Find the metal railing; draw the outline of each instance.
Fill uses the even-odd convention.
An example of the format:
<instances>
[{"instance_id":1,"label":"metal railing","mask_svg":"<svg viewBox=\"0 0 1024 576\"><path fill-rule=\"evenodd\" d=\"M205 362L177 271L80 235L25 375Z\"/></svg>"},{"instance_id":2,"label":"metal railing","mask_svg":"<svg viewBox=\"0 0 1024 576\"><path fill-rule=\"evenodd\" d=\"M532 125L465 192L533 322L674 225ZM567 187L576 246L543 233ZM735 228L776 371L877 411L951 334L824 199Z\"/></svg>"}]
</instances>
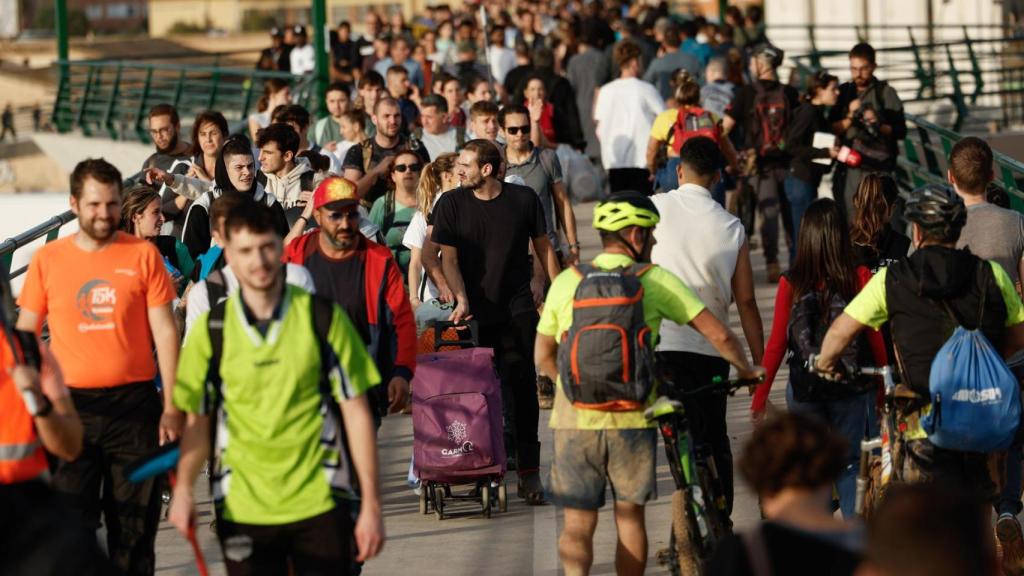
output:
<instances>
[{"instance_id":1,"label":"metal railing","mask_svg":"<svg viewBox=\"0 0 1024 576\"><path fill-rule=\"evenodd\" d=\"M30 229L0 243L0 269L11 278L19 276L27 271L27 265L13 271L11 270L14 254L19 249L45 237L45 242L51 242L57 238L62 227L76 219L74 213L69 210L50 219Z\"/></svg>"},{"instance_id":2,"label":"metal railing","mask_svg":"<svg viewBox=\"0 0 1024 576\"><path fill-rule=\"evenodd\" d=\"M1024 111L1022 93L1024 89L1024 36L1016 36L981 39L970 37L967 27L962 27L961 39L919 44L912 30L907 31L910 42L906 45L877 48L878 77L885 79L901 96L907 111L940 124L948 124L956 132L977 133L1024 127ZM821 68L842 72L848 65L847 50L814 51L791 57L801 84L806 76Z\"/></svg>"},{"instance_id":3,"label":"metal railing","mask_svg":"<svg viewBox=\"0 0 1024 576\"><path fill-rule=\"evenodd\" d=\"M59 132L79 130L86 135L102 134L113 139L135 139L149 144L147 112L154 105L162 103L174 104L185 126L199 111L211 109L222 111L234 131L243 129L249 114L254 111L263 90L263 83L273 77L291 82L294 101L307 107L315 100L312 76L296 76L281 72L250 69L165 63L143 63L130 61L80 60L76 61L57 61L58 85L51 121Z\"/></svg>"}]
</instances>

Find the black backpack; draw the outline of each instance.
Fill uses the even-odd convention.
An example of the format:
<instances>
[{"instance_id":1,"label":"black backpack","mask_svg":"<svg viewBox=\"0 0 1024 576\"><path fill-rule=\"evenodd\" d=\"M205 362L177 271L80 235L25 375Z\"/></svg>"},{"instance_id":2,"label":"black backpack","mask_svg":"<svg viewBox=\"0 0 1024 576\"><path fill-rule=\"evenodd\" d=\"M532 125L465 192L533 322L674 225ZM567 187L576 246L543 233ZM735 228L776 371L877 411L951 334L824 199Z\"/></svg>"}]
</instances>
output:
<instances>
[{"instance_id":1,"label":"black backpack","mask_svg":"<svg viewBox=\"0 0 1024 576\"><path fill-rule=\"evenodd\" d=\"M586 264L573 268L582 279L575 292L572 324L563 336L557 353L562 385L567 398L576 408L606 411L631 411L643 408L655 384L651 331L644 321L643 300L644 290L639 278L651 267L634 265L606 271Z\"/></svg>"},{"instance_id":2,"label":"black backpack","mask_svg":"<svg viewBox=\"0 0 1024 576\"><path fill-rule=\"evenodd\" d=\"M753 132L755 149L759 157L766 157L780 154L785 148L785 137L791 115L790 102L786 95L785 86L780 83L770 89L765 88L762 82L759 81L752 83L755 91L754 106L754 116L755 124Z\"/></svg>"},{"instance_id":3,"label":"black backpack","mask_svg":"<svg viewBox=\"0 0 1024 576\"><path fill-rule=\"evenodd\" d=\"M848 302L840 294L832 294L828 302L823 302L823 294L815 290L804 294L793 303L787 330L789 351L790 383L795 401L804 402L815 402L835 400L857 395L874 385L871 377L861 376L848 377L841 381L829 381L808 371L809 355L820 353L822 341L832 322L842 314ZM873 365L872 355L863 333L847 347L839 359L843 374L856 374L858 367Z\"/></svg>"}]
</instances>

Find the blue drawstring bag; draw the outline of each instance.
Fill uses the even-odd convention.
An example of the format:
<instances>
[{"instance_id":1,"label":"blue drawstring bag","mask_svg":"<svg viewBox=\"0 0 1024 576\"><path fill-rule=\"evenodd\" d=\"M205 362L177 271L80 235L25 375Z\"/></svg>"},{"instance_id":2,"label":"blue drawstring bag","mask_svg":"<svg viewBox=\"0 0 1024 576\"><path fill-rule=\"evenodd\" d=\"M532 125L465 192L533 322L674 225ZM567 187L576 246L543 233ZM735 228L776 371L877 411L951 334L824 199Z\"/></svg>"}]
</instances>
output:
<instances>
[{"instance_id":1,"label":"blue drawstring bag","mask_svg":"<svg viewBox=\"0 0 1024 576\"><path fill-rule=\"evenodd\" d=\"M933 444L941 448L958 451L986 453L1008 450L1020 424L1021 404L1018 381L994 347L979 329L969 330L961 326L947 305L943 303L947 312L958 325L951 336L938 352L932 363L929 380L931 411L921 419L921 424ZM984 310L984 290L981 309Z\"/></svg>"}]
</instances>

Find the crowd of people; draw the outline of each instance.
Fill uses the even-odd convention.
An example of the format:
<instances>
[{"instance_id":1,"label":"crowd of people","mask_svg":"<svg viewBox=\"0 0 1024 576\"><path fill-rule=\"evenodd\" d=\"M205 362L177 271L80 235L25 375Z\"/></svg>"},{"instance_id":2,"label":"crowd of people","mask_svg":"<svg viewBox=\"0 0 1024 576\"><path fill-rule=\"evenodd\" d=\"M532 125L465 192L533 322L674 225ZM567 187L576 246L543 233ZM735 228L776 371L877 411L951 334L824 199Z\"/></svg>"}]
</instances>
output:
<instances>
[{"instance_id":1,"label":"crowd of people","mask_svg":"<svg viewBox=\"0 0 1024 576\"><path fill-rule=\"evenodd\" d=\"M678 18L663 4L490 2L478 11L432 6L413 23L369 11L362 36L342 21L331 35L331 84L314 111L293 102L290 83L271 79L245 125L233 129L219 110L192 118L190 138L175 107L162 103L148 111L148 131L156 150L130 183L105 159L85 159L71 173L71 202L80 230L35 252L9 328L49 336L37 368L26 366L15 338L1 352L0 392L0 512L0 564L20 574L153 574L164 477L130 480L133 463L176 441L180 448L168 519L186 537L196 526L195 481L204 469L210 478L218 536L228 574L354 574L385 545L376 435L384 418L408 409L421 333L435 320L474 321L479 345L493 349L506 412L505 447L525 505L555 503L564 513L558 553L567 574L587 574L593 562L593 537L607 484L614 488L618 574L643 574L649 554L644 505L655 497L657 432L643 414L654 399L729 376L766 381L753 392L750 414L758 428L736 467L759 496L764 523L723 543L708 568L715 574L989 574L998 569L988 510L994 510L1004 573L1024 574L1024 537L1021 530L1021 441L990 453L939 447L922 424L932 413L929 370L956 326L977 330L1007 359L1024 347L1024 216L989 202L994 156L985 141L964 137L950 152L948 186L933 185L900 197L893 175L905 124L899 96L876 72L875 50L865 43L849 50L849 83L826 71L783 82L784 52L768 42L760 8L729 9L724 22ZM855 503L860 439L879 428L878 385L846 386L858 366L897 365L907 401L899 407L902 486L893 487L866 527L856 521ZM734 469L724 394L684 399L696 439L714 458L730 514L733 506ZM315 57L304 26L275 28L257 66L301 75L313 71ZM756 296L752 252L759 245L778 296L767 342ZM593 222L602 252L589 262L581 259L576 200L599 198ZM767 398L784 359L789 363L788 415L776 415ZM549 482L541 468L540 409L549 407L554 449ZM821 181L830 171L834 198L818 198ZM93 535L102 520L107 539L101 553ZM743 338L728 327L734 302ZM24 535L50 533L33 544Z\"/></svg>"}]
</instances>

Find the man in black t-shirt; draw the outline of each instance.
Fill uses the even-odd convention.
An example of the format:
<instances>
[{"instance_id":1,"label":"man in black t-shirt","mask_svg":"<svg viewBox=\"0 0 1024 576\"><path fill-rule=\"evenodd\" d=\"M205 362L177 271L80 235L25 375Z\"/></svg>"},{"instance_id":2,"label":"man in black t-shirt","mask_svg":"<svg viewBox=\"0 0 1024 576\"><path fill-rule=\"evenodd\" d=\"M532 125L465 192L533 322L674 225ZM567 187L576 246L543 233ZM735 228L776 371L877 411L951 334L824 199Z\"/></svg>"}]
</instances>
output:
<instances>
[{"instance_id":1,"label":"man in black t-shirt","mask_svg":"<svg viewBox=\"0 0 1024 576\"><path fill-rule=\"evenodd\" d=\"M530 504L543 504L543 487L539 477L538 404L535 390L536 374L533 358L533 347L538 319L537 308L543 301L543 292L535 296L531 290L532 269L529 248L542 262L550 280L561 271L548 239L544 214L538 196L530 188L501 182L497 177L502 161L500 152L492 142L478 139L465 143L455 167L462 186L443 195L433 211L433 241L441 246L444 276L458 303L450 318L455 321L474 318L480 327L479 341L482 346L493 348L504 392L507 427L514 429L514 445L508 446L510 430L506 430L506 446L515 452L520 494Z\"/></svg>"},{"instance_id":2,"label":"man in black t-shirt","mask_svg":"<svg viewBox=\"0 0 1024 576\"><path fill-rule=\"evenodd\" d=\"M388 187L388 175L395 156L401 149L411 149L425 164L430 162L429 153L419 140L410 141L408 137L401 134L402 114L398 102L392 98L386 97L377 101L374 107L373 121L376 127L375 136L349 149L343 163L344 177L357 184L359 194L365 206L370 206L378 198L384 195ZM366 158L366 150L370 150L370 158Z\"/></svg>"},{"instance_id":3,"label":"man in black t-shirt","mask_svg":"<svg viewBox=\"0 0 1024 576\"><path fill-rule=\"evenodd\" d=\"M751 59L751 72L756 81L739 88L732 102L727 106L723 120L723 129L726 134L737 127L745 137L741 151L756 159L753 169L747 175L756 193L758 208L762 216L761 235L769 283L778 282L781 272L778 257L778 222L780 211L789 242L794 245L793 228L783 188L783 183L791 157L785 150L785 134L793 111L799 103L799 94L793 86L783 85L778 80L777 69L782 63L783 51L769 44L760 44Z\"/></svg>"}]
</instances>

